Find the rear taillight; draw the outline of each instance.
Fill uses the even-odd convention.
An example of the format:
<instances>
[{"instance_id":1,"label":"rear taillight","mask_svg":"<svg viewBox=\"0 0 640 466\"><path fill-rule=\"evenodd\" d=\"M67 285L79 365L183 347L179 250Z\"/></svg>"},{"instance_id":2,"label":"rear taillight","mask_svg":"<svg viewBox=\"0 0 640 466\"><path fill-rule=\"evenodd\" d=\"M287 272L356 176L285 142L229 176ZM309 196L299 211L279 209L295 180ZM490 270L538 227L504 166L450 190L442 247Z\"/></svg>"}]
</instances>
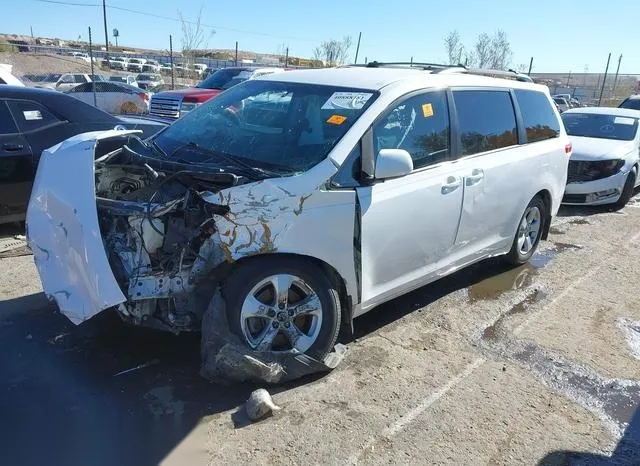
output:
<instances>
[{"instance_id":1,"label":"rear taillight","mask_svg":"<svg viewBox=\"0 0 640 466\"><path fill-rule=\"evenodd\" d=\"M566 154L570 154L572 150L572 145L573 144L569 143L565 145L565 152Z\"/></svg>"}]
</instances>

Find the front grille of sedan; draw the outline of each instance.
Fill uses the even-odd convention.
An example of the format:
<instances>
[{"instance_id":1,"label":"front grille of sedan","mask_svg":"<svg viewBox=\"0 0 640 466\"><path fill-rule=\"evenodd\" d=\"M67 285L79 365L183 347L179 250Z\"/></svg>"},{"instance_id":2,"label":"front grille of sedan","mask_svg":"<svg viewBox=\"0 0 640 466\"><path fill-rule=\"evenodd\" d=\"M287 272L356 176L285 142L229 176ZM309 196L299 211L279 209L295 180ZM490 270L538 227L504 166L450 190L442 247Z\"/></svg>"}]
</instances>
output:
<instances>
[{"instance_id":1,"label":"front grille of sedan","mask_svg":"<svg viewBox=\"0 0 640 466\"><path fill-rule=\"evenodd\" d=\"M177 99L157 96L152 96L150 104L150 115L158 116L164 118L168 118L175 119L179 118L180 112L181 100Z\"/></svg>"},{"instance_id":2,"label":"front grille of sedan","mask_svg":"<svg viewBox=\"0 0 640 466\"><path fill-rule=\"evenodd\" d=\"M570 159L568 167L567 183L578 182L585 182L592 181L608 177L616 173L618 170L611 170L610 166L612 161L611 160L597 161L571 161Z\"/></svg>"}]
</instances>

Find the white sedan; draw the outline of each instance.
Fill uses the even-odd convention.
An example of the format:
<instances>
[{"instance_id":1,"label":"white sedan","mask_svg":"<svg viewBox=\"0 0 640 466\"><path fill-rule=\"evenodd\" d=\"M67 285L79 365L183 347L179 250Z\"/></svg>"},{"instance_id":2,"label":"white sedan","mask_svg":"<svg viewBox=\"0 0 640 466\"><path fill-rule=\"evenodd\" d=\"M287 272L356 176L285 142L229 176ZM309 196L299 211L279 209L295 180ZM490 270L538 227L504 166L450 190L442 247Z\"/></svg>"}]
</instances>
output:
<instances>
[{"instance_id":1,"label":"white sedan","mask_svg":"<svg viewBox=\"0 0 640 466\"><path fill-rule=\"evenodd\" d=\"M122 83L114 82L98 82L94 83L80 84L66 93L94 106L94 98L93 85L95 85L95 96L97 108L112 114L139 114L148 113L149 107L149 93L139 88Z\"/></svg>"},{"instance_id":2,"label":"white sedan","mask_svg":"<svg viewBox=\"0 0 640 466\"><path fill-rule=\"evenodd\" d=\"M633 195L634 188L640 184L638 169L640 165L640 134L638 130L640 115L640 111L618 108L572 108L562 114L562 119L573 146L573 151L569 162L567 183L563 204L591 205L614 204L619 207L624 206Z\"/></svg>"}]
</instances>

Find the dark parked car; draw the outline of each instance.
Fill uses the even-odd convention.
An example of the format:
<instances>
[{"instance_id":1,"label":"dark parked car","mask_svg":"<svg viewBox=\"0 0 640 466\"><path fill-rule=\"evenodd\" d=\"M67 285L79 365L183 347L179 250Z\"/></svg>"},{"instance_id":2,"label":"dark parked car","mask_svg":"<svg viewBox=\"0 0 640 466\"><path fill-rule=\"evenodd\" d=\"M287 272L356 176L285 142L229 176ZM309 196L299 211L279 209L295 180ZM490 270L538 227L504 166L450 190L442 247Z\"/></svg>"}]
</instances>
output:
<instances>
[{"instance_id":1,"label":"dark parked car","mask_svg":"<svg viewBox=\"0 0 640 466\"><path fill-rule=\"evenodd\" d=\"M150 136L166 126L166 122L157 119L137 117L116 117L63 93L42 89L12 86L0 86L0 223L17 222L24 219L38 162L42 151L59 143L72 136L86 132L109 130L118 127L125 129L141 129L144 137ZM69 182L72 182L73 173L69 173Z\"/></svg>"},{"instance_id":2,"label":"dark parked car","mask_svg":"<svg viewBox=\"0 0 640 466\"><path fill-rule=\"evenodd\" d=\"M640 95L631 95L622 102L619 106L619 108L624 108L636 110L640 110Z\"/></svg>"}]
</instances>

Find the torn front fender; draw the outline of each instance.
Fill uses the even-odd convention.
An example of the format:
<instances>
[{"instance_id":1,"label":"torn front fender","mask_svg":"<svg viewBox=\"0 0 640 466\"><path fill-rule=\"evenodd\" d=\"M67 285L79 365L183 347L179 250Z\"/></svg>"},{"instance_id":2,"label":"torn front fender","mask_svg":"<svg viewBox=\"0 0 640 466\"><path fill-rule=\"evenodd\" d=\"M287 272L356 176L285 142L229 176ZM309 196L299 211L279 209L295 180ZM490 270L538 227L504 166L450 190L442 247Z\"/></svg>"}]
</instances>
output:
<instances>
[{"instance_id":1,"label":"torn front fender","mask_svg":"<svg viewBox=\"0 0 640 466\"><path fill-rule=\"evenodd\" d=\"M94 181L94 152L98 141L122 137L135 131L113 131L82 134L69 139L43 152L36 175L27 214L27 238L34 255L34 260L40 276L45 294L56 301L62 313L74 323L78 324L107 308L120 304L126 300L112 273L102 241L98 221Z\"/></svg>"}]
</instances>

